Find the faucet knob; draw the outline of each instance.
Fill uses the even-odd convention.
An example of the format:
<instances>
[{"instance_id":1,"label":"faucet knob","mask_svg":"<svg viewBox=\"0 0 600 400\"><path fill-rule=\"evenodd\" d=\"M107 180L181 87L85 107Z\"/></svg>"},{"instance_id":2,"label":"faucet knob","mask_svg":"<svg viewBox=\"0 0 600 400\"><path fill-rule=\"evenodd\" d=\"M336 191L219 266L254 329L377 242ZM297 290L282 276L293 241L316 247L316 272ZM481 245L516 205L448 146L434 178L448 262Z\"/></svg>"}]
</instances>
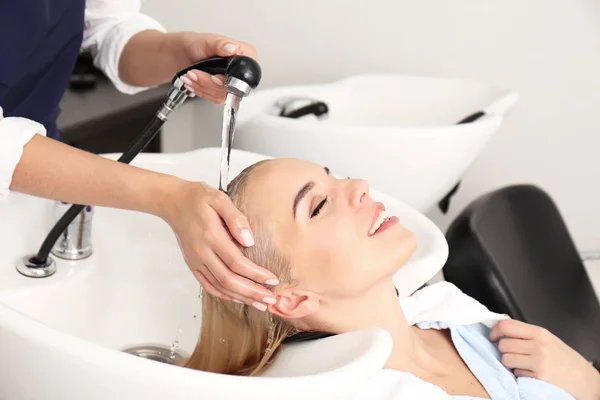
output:
<instances>
[{"instance_id":1,"label":"faucet knob","mask_svg":"<svg viewBox=\"0 0 600 400\"><path fill-rule=\"evenodd\" d=\"M92 244L91 239L92 221L94 213L94 207L87 205L84 208L62 233L51 250L52 254L58 257L69 260L80 260L89 257L92 253ZM56 202L54 206L53 212L55 220L58 221L70 207L71 204L60 202Z\"/></svg>"}]
</instances>

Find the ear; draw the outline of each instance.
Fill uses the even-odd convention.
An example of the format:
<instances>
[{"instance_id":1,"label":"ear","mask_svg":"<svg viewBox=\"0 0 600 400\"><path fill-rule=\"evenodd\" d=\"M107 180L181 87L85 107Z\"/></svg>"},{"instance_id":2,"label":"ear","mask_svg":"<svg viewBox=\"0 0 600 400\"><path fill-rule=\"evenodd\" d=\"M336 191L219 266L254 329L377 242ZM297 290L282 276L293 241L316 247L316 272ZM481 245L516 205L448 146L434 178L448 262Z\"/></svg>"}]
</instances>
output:
<instances>
[{"instance_id":1,"label":"ear","mask_svg":"<svg viewBox=\"0 0 600 400\"><path fill-rule=\"evenodd\" d=\"M287 319L297 319L305 317L315 313L319 307L319 299L314 293L307 291L297 290L297 288L288 288L275 293L277 300L276 304L269 306L269 310L274 314Z\"/></svg>"}]
</instances>

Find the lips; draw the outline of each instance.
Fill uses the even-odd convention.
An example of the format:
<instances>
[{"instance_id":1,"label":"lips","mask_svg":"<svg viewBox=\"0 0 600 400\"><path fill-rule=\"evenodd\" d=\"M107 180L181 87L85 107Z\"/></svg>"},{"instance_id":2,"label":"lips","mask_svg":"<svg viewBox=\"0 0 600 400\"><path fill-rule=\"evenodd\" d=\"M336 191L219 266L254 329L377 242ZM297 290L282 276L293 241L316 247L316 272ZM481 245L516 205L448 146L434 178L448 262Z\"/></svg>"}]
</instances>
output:
<instances>
[{"instance_id":1,"label":"lips","mask_svg":"<svg viewBox=\"0 0 600 400\"><path fill-rule=\"evenodd\" d=\"M377 203L375 207L372 222L368 232L368 236L372 236L387 219L389 215L385 209L385 206L381 203Z\"/></svg>"}]
</instances>

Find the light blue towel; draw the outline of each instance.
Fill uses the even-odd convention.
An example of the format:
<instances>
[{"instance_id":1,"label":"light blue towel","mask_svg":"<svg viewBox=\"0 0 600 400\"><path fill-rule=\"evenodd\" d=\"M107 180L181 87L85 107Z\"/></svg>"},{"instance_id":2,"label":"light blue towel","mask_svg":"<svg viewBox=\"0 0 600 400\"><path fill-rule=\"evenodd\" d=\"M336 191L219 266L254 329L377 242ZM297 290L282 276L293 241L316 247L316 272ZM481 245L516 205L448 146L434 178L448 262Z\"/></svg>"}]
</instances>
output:
<instances>
[{"instance_id":1,"label":"light blue towel","mask_svg":"<svg viewBox=\"0 0 600 400\"><path fill-rule=\"evenodd\" d=\"M422 329L449 329L453 343L461 357L489 394L492 400L575 400L569 393L553 385L540 380L526 377L515 377L510 370L501 364L501 354L496 345L489 341L489 328L481 323L469 325L454 325L443 322L420 322L416 324ZM456 400L480 400L482 399L466 396L451 396Z\"/></svg>"}]
</instances>

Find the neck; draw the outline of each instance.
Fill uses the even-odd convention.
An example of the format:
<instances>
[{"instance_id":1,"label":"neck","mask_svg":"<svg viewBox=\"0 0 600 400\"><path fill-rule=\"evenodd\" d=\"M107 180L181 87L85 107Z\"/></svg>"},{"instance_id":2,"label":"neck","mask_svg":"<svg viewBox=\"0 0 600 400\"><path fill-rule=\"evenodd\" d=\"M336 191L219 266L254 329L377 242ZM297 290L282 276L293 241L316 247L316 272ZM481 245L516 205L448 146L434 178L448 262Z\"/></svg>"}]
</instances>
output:
<instances>
[{"instance_id":1,"label":"neck","mask_svg":"<svg viewBox=\"0 0 600 400\"><path fill-rule=\"evenodd\" d=\"M424 370L428 371L435 370L439 363L434 356L431 348L421 338L420 329L409 325L402 309L391 280L385 282L354 299L338 299L322 304L321 310L315 316L318 320L312 321L311 325L323 326L327 332L342 333L365 329L377 328L386 330L391 336L393 340L393 350L384 368L419 373ZM326 323L319 323L319 321L329 321Z\"/></svg>"}]
</instances>

